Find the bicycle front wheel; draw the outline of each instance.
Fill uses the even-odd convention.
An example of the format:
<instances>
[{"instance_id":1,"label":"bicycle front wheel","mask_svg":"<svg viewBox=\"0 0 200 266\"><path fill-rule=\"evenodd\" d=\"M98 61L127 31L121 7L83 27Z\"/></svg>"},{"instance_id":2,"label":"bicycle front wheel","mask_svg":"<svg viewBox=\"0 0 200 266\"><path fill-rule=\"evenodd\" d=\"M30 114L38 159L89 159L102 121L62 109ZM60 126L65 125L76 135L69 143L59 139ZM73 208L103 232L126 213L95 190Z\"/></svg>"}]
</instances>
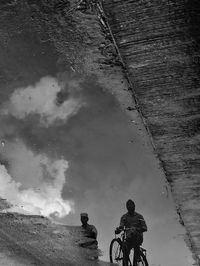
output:
<instances>
[{"instance_id":1,"label":"bicycle front wheel","mask_svg":"<svg viewBox=\"0 0 200 266\"><path fill-rule=\"evenodd\" d=\"M120 239L113 239L111 242L109 252L110 258L110 262L112 263L116 263L121 266L125 265L123 263L123 256L122 243Z\"/></svg>"}]
</instances>

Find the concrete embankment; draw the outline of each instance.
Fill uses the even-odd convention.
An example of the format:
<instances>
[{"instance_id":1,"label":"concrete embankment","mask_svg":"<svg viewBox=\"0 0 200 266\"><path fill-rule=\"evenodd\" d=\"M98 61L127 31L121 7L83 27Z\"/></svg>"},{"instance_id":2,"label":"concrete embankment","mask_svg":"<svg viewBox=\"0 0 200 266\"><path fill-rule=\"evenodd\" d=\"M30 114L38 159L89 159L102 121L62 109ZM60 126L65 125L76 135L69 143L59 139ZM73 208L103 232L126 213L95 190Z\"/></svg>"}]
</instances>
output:
<instances>
[{"instance_id":1,"label":"concrete embankment","mask_svg":"<svg viewBox=\"0 0 200 266\"><path fill-rule=\"evenodd\" d=\"M199 171L199 98L200 93L199 62L200 55L199 44L199 27L200 3L196 1L135 1L129 0L125 1L103 0L104 15L113 36L113 40L120 54L130 85L131 90L137 106L153 144L155 152L159 159L167 179L170 184L180 218L180 222L184 225L188 233L189 241L197 263L200 264L200 225L199 221L200 213L200 195L199 190L200 186Z\"/></svg>"}]
</instances>

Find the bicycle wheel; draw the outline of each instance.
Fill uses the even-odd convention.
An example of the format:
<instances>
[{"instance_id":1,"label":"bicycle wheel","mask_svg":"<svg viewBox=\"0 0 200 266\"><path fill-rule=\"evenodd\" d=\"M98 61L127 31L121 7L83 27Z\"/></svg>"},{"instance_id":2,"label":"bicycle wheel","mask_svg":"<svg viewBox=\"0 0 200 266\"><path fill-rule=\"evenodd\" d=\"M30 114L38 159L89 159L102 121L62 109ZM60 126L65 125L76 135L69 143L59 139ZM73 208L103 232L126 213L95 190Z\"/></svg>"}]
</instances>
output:
<instances>
[{"instance_id":1,"label":"bicycle wheel","mask_svg":"<svg viewBox=\"0 0 200 266\"><path fill-rule=\"evenodd\" d=\"M110 262L112 263L116 263L121 266L123 266L123 258L122 243L120 239L113 239L111 242L109 252L110 258Z\"/></svg>"},{"instance_id":2,"label":"bicycle wheel","mask_svg":"<svg viewBox=\"0 0 200 266\"><path fill-rule=\"evenodd\" d=\"M140 261L136 261L135 256L133 258L133 266L149 266L148 262L145 255L144 254L140 249Z\"/></svg>"}]
</instances>

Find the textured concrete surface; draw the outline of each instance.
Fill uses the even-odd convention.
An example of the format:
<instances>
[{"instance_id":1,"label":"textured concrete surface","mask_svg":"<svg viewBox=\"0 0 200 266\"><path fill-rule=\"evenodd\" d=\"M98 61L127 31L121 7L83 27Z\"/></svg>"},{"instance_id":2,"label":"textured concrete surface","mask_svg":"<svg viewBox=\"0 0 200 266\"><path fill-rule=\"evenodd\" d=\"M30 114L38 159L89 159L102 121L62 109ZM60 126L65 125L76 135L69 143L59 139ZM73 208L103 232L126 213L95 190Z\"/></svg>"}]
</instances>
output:
<instances>
[{"instance_id":1,"label":"textured concrete surface","mask_svg":"<svg viewBox=\"0 0 200 266\"><path fill-rule=\"evenodd\" d=\"M156 153L161 163L167 179L171 186L173 195L176 203L181 223L185 225L190 239L190 244L195 255L197 263L200 263L200 183L199 172L200 168L199 145L199 108L200 88L199 65L200 61L199 42L200 4L198 1L169 1L165 0L161 1L156 0L152 1L143 0L139 1L125 0L127 1L115 0L108 0L103 2L105 17L112 32L114 39L121 55L124 66L127 70L127 76L129 80L132 91L133 97L151 138Z\"/></svg>"}]
</instances>

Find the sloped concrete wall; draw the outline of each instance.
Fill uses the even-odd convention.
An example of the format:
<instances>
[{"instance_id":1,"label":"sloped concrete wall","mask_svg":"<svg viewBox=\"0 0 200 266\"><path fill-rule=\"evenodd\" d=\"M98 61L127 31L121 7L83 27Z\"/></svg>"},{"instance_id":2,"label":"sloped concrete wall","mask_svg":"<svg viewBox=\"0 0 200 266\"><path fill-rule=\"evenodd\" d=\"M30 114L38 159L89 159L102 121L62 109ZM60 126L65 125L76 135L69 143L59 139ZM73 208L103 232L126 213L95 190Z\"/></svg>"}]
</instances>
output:
<instances>
[{"instance_id":1,"label":"sloped concrete wall","mask_svg":"<svg viewBox=\"0 0 200 266\"><path fill-rule=\"evenodd\" d=\"M128 78L130 79L133 95L136 100L138 107L150 133L155 150L159 158L167 178L171 185L173 194L177 205L177 210L180 214L181 221L185 226L188 231L191 241L192 248L199 264L200 252L200 112L200 27L200 1L172 0L105 0L103 4L104 11L115 40L124 63L128 71Z\"/></svg>"}]
</instances>

